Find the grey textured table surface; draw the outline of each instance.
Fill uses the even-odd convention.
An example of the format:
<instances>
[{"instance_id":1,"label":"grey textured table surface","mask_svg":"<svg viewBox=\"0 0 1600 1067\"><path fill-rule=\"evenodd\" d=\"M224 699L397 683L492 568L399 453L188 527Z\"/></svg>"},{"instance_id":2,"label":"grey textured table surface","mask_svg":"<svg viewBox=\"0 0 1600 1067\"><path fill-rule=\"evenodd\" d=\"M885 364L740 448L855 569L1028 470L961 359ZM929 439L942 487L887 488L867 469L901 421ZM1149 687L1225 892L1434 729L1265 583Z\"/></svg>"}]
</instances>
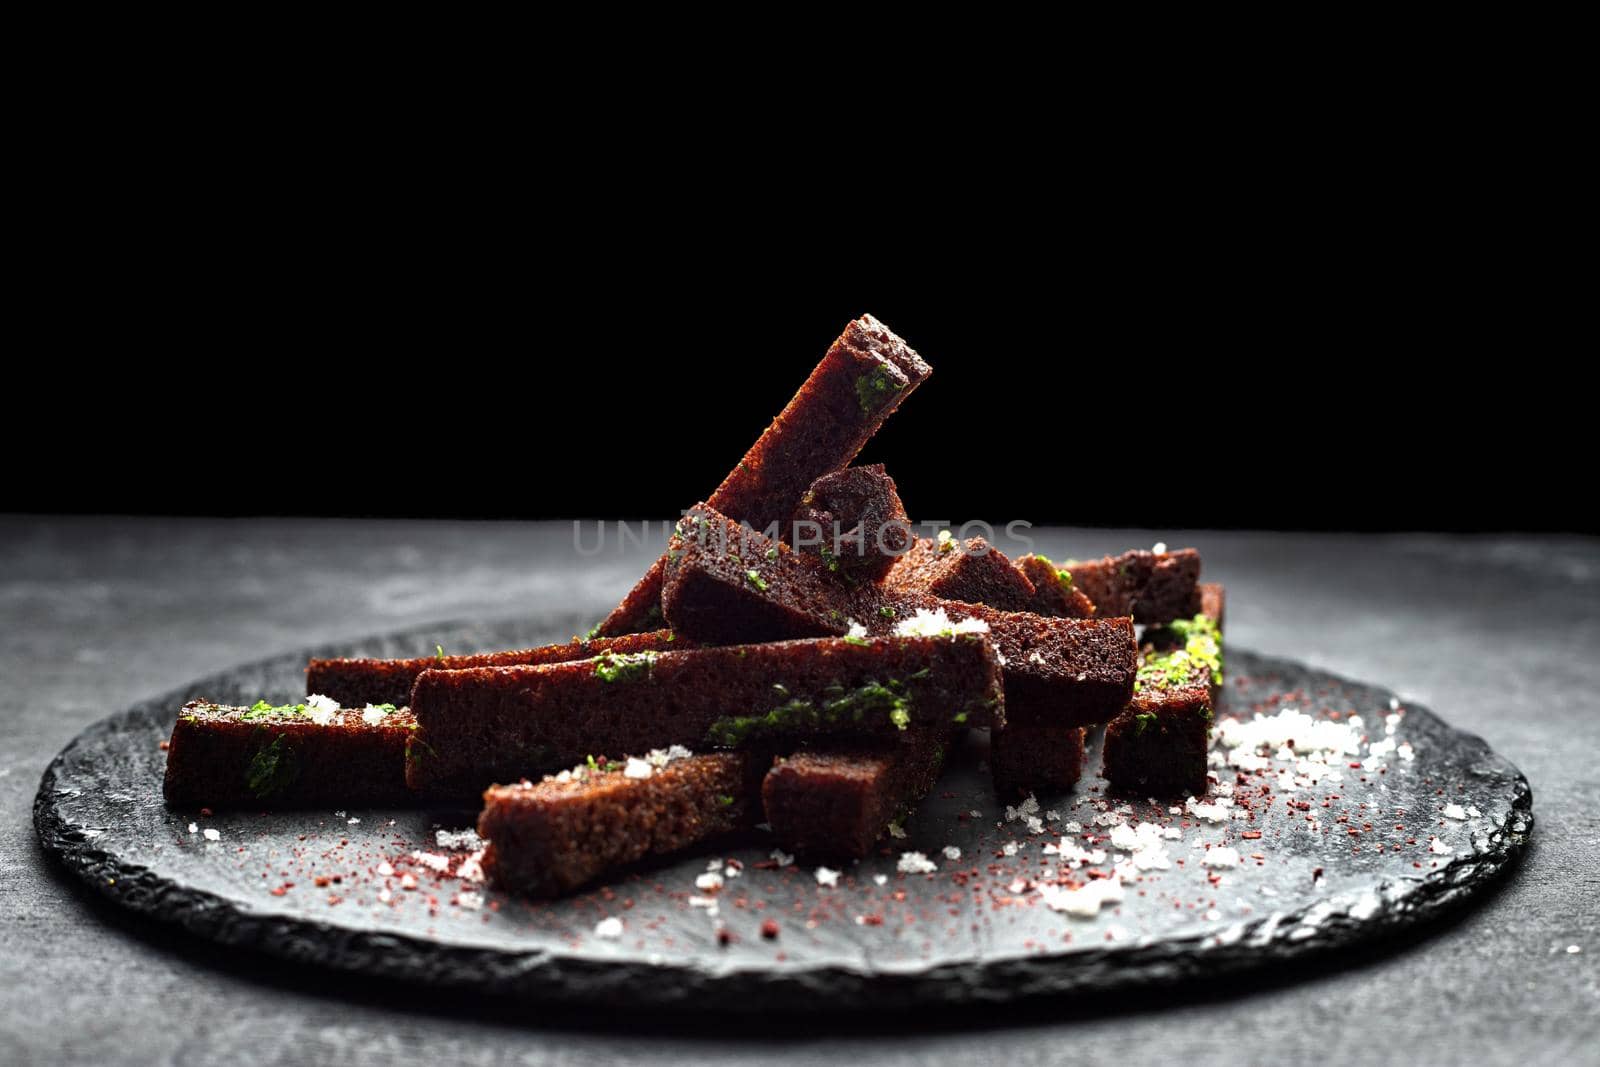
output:
<instances>
[{"instance_id":1,"label":"grey textured table surface","mask_svg":"<svg viewBox=\"0 0 1600 1067\"><path fill-rule=\"evenodd\" d=\"M464 617L512 616L555 603L599 616L644 567L648 549L579 558L570 524L518 524L40 519L0 517L0 714L8 739L0 765L0 1062L445 1063L823 1061L1038 1063L1600 1062L1600 703L1594 692L1600 633L1600 542L1571 538L1372 537L1160 532L1166 541L1200 547L1209 577L1228 583L1231 641L1390 686L1488 739L1532 780L1537 824L1525 862L1478 905L1400 943L1207 989L1157 990L1128 1003L1048 1004L1010 1012L729 1026L667 1020L590 1019L509 1006L485 1007L410 990L306 973L271 961L225 953L123 916L74 885L40 853L29 807L44 765L81 727L126 704L223 666L297 646ZM1151 532L1034 530L1039 552L1082 556L1153 541Z\"/></svg>"}]
</instances>

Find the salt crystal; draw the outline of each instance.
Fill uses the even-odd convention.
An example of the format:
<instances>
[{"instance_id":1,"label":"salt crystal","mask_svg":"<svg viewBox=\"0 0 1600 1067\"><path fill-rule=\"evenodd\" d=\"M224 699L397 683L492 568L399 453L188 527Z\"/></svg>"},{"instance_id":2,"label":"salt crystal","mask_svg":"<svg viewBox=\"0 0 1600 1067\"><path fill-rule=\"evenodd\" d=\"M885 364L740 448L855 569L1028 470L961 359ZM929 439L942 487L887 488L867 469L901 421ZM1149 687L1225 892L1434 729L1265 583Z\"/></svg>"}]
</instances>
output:
<instances>
[{"instance_id":1,"label":"salt crystal","mask_svg":"<svg viewBox=\"0 0 1600 1067\"><path fill-rule=\"evenodd\" d=\"M953 622L943 606L935 609L918 608L912 617L901 620L896 626L894 632L895 636L910 637L949 636L966 633L989 633L988 623L974 617Z\"/></svg>"},{"instance_id":2,"label":"salt crystal","mask_svg":"<svg viewBox=\"0 0 1600 1067\"><path fill-rule=\"evenodd\" d=\"M457 868L457 877L463 881L474 882L482 882L485 878L481 864L485 849L479 849L466 857Z\"/></svg>"},{"instance_id":3,"label":"salt crystal","mask_svg":"<svg viewBox=\"0 0 1600 1067\"><path fill-rule=\"evenodd\" d=\"M922 853L914 851L902 852L897 864L897 870L902 873L912 874L925 873L932 873L937 870L937 866Z\"/></svg>"},{"instance_id":4,"label":"salt crystal","mask_svg":"<svg viewBox=\"0 0 1600 1067\"><path fill-rule=\"evenodd\" d=\"M438 873L444 873L448 871L450 861L448 856L441 855L419 851L415 851L410 854L412 860Z\"/></svg>"},{"instance_id":5,"label":"salt crystal","mask_svg":"<svg viewBox=\"0 0 1600 1067\"><path fill-rule=\"evenodd\" d=\"M216 841L220 840L221 836L220 832L212 828L206 828L203 833L204 838L209 841Z\"/></svg>"},{"instance_id":6,"label":"salt crystal","mask_svg":"<svg viewBox=\"0 0 1600 1067\"><path fill-rule=\"evenodd\" d=\"M624 928L622 920L616 917L607 917L595 925L594 936L599 939L612 940L618 940L623 936Z\"/></svg>"},{"instance_id":7,"label":"salt crystal","mask_svg":"<svg viewBox=\"0 0 1600 1067\"><path fill-rule=\"evenodd\" d=\"M318 725L326 726L332 723L339 709L339 703L326 696L319 694L308 695L305 701L305 715Z\"/></svg>"},{"instance_id":8,"label":"salt crystal","mask_svg":"<svg viewBox=\"0 0 1600 1067\"><path fill-rule=\"evenodd\" d=\"M826 867L817 867L814 873L815 881L822 887L837 887L840 872Z\"/></svg>"},{"instance_id":9,"label":"salt crystal","mask_svg":"<svg viewBox=\"0 0 1600 1067\"><path fill-rule=\"evenodd\" d=\"M1047 907L1073 917L1088 918L1096 916L1104 904L1120 902L1123 898L1121 879L1117 876L1105 879L1096 879L1078 888L1069 888L1041 883L1037 888Z\"/></svg>"},{"instance_id":10,"label":"salt crystal","mask_svg":"<svg viewBox=\"0 0 1600 1067\"><path fill-rule=\"evenodd\" d=\"M441 829L436 831L435 837L436 846L442 849L451 850L475 850L484 847L485 841L471 828L457 831L453 831Z\"/></svg>"}]
</instances>

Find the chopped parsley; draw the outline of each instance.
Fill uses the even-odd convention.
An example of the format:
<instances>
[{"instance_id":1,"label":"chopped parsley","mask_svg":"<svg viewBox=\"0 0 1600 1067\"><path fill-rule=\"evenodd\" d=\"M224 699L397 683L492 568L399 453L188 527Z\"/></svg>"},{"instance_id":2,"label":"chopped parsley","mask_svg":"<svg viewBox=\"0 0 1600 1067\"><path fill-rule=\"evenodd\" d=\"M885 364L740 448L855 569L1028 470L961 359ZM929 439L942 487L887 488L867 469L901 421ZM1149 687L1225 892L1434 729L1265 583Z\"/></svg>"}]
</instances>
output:
<instances>
[{"instance_id":1,"label":"chopped parsley","mask_svg":"<svg viewBox=\"0 0 1600 1067\"><path fill-rule=\"evenodd\" d=\"M304 703L277 705L272 705L264 700L258 700L240 717L244 721L256 721L293 716L305 716L307 708Z\"/></svg>"},{"instance_id":2,"label":"chopped parsley","mask_svg":"<svg viewBox=\"0 0 1600 1067\"><path fill-rule=\"evenodd\" d=\"M1165 690L1176 688L1207 678L1212 686L1221 686L1223 675L1221 632L1214 620L1202 614L1187 620L1177 620L1167 626L1167 631L1183 641L1182 648L1147 655L1136 676L1135 689L1140 690L1148 687Z\"/></svg>"},{"instance_id":3,"label":"chopped parsley","mask_svg":"<svg viewBox=\"0 0 1600 1067\"><path fill-rule=\"evenodd\" d=\"M887 400L903 388L904 383L895 381L890 375L887 365L880 364L871 371L858 377L855 384L860 407L864 413L871 414L882 408Z\"/></svg>"},{"instance_id":4,"label":"chopped parsley","mask_svg":"<svg viewBox=\"0 0 1600 1067\"><path fill-rule=\"evenodd\" d=\"M883 713L897 730L904 730L910 725L912 700L901 680L891 680L887 683L868 681L851 691L837 686L821 701L797 697L765 712L746 716L730 716L719 719L711 725L706 736L709 743L718 747L738 747L752 740L768 736L808 732L868 721L868 716Z\"/></svg>"},{"instance_id":5,"label":"chopped parsley","mask_svg":"<svg viewBox=\"0 0 1600 1067\"><path fill-rule=\"evenodd\" d=\"M768 584L755 569L751 569L746 572L746 579L760 590L765 592L768 588Z\"/></svg>"},{"instance_id":6,"label":"chopped parsley","mask_svg":"<svg viewBox=\"0 0 1600 1067\"><path fill-rule=\"evenodd\" d=\"M298 762L293 748L286 743L286 735L278 734L272 742L259 748L252 758L246 770L246 785L253 796L260 800L264 800L282 791L293 784L299 773Z\"/></svg>"},{"instance_id":7,"label":"chopped parsley","mask_svg":"<svg viewBox=\"0 0 1600 1067\"><path fill-rule=\"evenodd\" d=\"M595 675L607 683L637 681L648 677L658 653L653 650L630 654L606 653L596 658Z\"/></svg>"}]
</instances>

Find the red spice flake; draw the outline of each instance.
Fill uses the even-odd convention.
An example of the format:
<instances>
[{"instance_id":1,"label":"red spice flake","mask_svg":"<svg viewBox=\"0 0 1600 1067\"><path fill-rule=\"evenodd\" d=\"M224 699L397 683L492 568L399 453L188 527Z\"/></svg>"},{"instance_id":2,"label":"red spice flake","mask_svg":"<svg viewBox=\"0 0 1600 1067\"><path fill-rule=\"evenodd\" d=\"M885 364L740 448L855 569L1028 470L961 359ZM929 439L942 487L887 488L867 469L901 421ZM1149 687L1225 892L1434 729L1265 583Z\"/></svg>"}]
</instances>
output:
<instances>
[{"instance_id":1,"label":"red spice flake","mask_svg":"<svg viewBox=\"0 0 1600 1067\"><path fill-rule=\"evenodd\" d=\"M765 939L770 940L776 939L779 935L780 929L778 922L774 919L768 918L761 923L760 932L761 936Z\"/></svg>"},{"instance_id":2,"label":"red spice flake","mask_svg":"<svg viewBox=\"0 0 1600 1067\"><path fill-rule=\"evenodd\" d=\"M725 946L731 944L735 939L733 934L727 927L718 927L716 934L718 945Z\"/></svg>"},{"instance_id":3,"label":"red spice flake","mask_svg":"<svg viewBox=\"0 0 1600 1067\"><path fill-rule=\"evenodd\" d=\"M1241 834L1242 839L1251 840L1260 839L1262 836L1262 831L1246 831Z\"/></svg>"},{"instance_id":4,"label":"red spice flake","mask_svg":"<svg viewBox=\"0 0 1600 1067\"><path fill-rule=\"evenodd\" d=\"M164 752L169 750L170 745L168 740L161 740L158 744L158 750Z\"/></svg>"},{"instance_id":5,"label":"red spice flake","mask_svg":"<svg viewBox=\"0 0 1600 1067\"><path fill-rule=\"evenodd\" d=\"M862 925L871 926L882 926L884 921L882 914L873 913L860 916L859 920Z\"/></svg>"}]
</instances>

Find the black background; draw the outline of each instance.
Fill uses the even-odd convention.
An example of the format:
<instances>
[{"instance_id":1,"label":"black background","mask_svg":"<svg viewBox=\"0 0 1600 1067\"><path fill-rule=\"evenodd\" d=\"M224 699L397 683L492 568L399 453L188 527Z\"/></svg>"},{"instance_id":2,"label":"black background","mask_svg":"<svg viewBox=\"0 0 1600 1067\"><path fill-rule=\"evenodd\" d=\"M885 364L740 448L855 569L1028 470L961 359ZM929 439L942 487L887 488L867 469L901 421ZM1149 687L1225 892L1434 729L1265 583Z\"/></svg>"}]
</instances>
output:
<instances>
[{"instance_id":1,"label":"black background","mask_svg":"<svg viewBox=\"0 0 1600 1067\"><path fill-rule=\"evenodd\" d=\"M1582 295L1521 233L1470 219L1470 197L1333 196L1328 186L1241 202L1087 206L1080 220L1013 210L957 235L930 219L913 242L844 219L713 235L672 212L522 218L497 228L488 210L462 205L459 217L407 218L402 201L191 203L179 221L107 204L92 243L57 247L35 271L49 327L27 347L38 368L14 380L4 432L12 468L6 509L21 512L328 516L669 518L710 492L788 399L849 318L868 310L910 340L935 370L861 457L887 463L914 518L1118 526L1402 530L1593 530L1581 469L1590 418L1579 347L1559 322Z\"/></svg>"}]
</instances>

